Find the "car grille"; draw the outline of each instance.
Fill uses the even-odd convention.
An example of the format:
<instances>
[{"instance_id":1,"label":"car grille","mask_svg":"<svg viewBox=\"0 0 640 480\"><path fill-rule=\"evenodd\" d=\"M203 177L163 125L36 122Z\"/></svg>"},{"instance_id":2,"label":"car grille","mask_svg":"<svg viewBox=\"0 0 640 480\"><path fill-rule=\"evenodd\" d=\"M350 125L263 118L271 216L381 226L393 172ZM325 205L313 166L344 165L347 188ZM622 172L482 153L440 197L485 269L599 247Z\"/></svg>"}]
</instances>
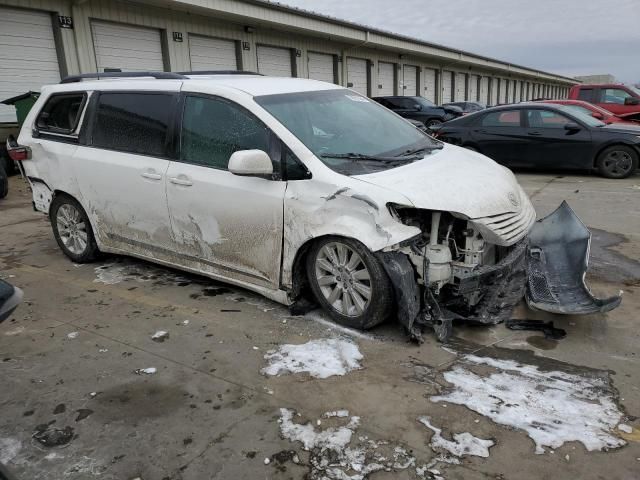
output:
<instances>
[{"instance_id":1,"label":"car grille","mask_svg":"<svg viewBox=\"0 0 640 480\"><path fill-rule=\"evenodd\" d=\"M474 219L471 220L480 232L483 237L487 242L503 246L509 246L515 243L527 234L535 221L536 216L533 207L527 201L519 212L510 212Z\"/></svg>"}]
</instances>

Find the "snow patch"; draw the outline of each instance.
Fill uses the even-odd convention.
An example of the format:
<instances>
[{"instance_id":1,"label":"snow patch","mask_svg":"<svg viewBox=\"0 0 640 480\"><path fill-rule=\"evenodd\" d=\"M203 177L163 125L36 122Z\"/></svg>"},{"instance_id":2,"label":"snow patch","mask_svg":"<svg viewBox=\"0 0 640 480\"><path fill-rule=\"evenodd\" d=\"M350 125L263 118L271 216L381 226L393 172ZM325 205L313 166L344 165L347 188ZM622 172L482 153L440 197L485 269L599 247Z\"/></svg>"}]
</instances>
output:
<instances>
[{"instance_id":1,"label":"snow patch","mask_svg":"<svg viewBox=\"0 0 640 480\"><path fill-rule=\"evenodd\" d=\"M324 379L336 375L342 376L350 371L361 368L360 363L363 357L359 350L357 345L349 341L338 339L322 339L320 340L313 340L301 345L286 344L280 346L278 350L270 350L263 356L268 362L268 366L262 369L263 374L274 376L291 373L307 373L312 377Z\"/></svg>"},{"instance_id":2,"label":"snow patch","mask_svg":"<svg viewBox=\"0 0 640 480\"><path fill-rule=\"evenodd\" d=\"M148 368L136 369L134 372L137 374L146 374L150 375L151 374L155 374L157 371L158 370L154 367L150 367Z\"/></svg>"},{"instance_id":3,"label":"snow patch","mask_svg":"<svg viewBox=\"0 0 640 480\"><path fill-rule=\"evenodd\" d=\"M333 418L335 417L340 418L344 418L349 416L349 411L347 410L341 409L343 410L338 410L326 412L321 416L324 418Z\"/></svg>"},{"instance_id":4,"label":"snow patch","mask_svg":"<svg viewBox=\"0 0 640 480\"><path fill-rule=\"evenodd\" d=\"M162 330L158 330L150 337L153 341L161 343L165 341L165 340L169 338L169 332L167 331Z\"/></svg>"},{"instance_id":5,"label":"snow patch","mask_svg":"<svg viewBox=\"0 0 640 480\"><path fill-rule=\"evenodd\" d=\"M75 331L67 334L67 338L72 339L78 338L79 332Z\"/></svg>"},{"instance_id":6,"label":"snow patch","mask_svg":"<svg viewBox=\"0 0 640 480\"><path fill-rule=\"evenodd\" d=\"M481 376L460 365L444 373L445 380L454 386L448 394L431 397L432 402L447 402L462 405L489 418L497 423L526 431L536 446L536 454L545 453L544 447L557 449L566 442L579 441L590 451L621 447L626 443L612 432L623 416L616 404L613 390L608 379L559 371L542 371L535 365L522 364L514 361L465 354L461 360L468 364L487 366L492 372Z\"/></svg>"},{"instance_id":7,"label":"snow patch","mask_svg":"<svg viewBox=\"0 0 640 480\"><path fill-rule=\"evenodd\" d=\"M7 464L17 456L20 451L22 447L22 443L18 440L13 438L0 438L0 464Z\"/></svg>"},{"instance_id":8,"label":"snow patch","mask_svg":"<svg viewBox=\"0 0 640 480\"><path fill-rule=\"evenodd\" d=\"M467 432L453 434L454 441L448 440L441 436L442 430L432 425L429 417L424 416L417 419L423 424L433 431L434 433L431 439L430 446L434 449L443 449L458 457L465 455L479 456L480 457L489 457L489 448L496 444L491 440L487 440L476 437Z\"/></svg>"}]
</instances>

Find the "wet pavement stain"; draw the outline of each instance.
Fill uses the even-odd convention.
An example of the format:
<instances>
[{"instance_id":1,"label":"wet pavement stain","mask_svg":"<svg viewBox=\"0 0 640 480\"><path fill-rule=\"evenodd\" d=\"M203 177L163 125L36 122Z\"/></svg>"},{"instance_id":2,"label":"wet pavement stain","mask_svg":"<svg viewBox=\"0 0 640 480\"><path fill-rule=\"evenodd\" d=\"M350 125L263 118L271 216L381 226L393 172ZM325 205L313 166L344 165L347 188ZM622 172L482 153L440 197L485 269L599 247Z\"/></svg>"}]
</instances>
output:
<instances>
[{"instance_id":1,"label":"wet pavement stain","mask_svg":"<svg viewBox=\"0 0 640 480\"><path fill-rule=\"evenodd\" d=\"M558 346L559 342L551 338L548 338L544 336L531 336L526 338L526 342L530 345L539 349L544 350L553 350Z\"/></svg>"},{"instance_id":2,"label":"wet pavement stain","mask_svg":"<svg viewBox=\"0 0 640 480\"><path fill-rule=\"evenodd\" d=\"M153 418L167 415L180 408L184 405L184 396L189 394L178 386L166 385L158 383L144 381L142 382L134 382L118 385L104 391L96 399L94 405L95 411L94 415L100 419L113 420L135 420L143 418Z\"/></svg>"},{"instance_id":3,"label":"wet pavement stain","mask_svg":"<svg viewBox=\"0 0 640 480\"><path fill-rule=\"evenodd\" d=\"M640 261L628 257L617 251L612 248L629 242L627 238L620 234L615 234L602 230L591 228L592 235L589 271L590 276L609 282L616 283L622 283L632 286L637 285L640 281Z\"/></svg>"}]
</instances>

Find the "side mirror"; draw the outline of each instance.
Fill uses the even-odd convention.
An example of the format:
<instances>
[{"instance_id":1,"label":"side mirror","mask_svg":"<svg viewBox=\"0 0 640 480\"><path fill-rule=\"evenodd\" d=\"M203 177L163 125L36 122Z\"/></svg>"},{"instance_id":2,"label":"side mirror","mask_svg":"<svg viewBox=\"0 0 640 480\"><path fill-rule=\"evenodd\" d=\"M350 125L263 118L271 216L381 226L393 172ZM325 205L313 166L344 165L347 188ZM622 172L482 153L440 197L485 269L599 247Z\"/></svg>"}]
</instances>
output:
<instances>
[{"instance_id":1,"label":"side mirror","mask_svg":"<svg viewBox=\"0 0 640 480\"><path fill-rule=\"evenodd\" d=\"M601 120L605 117L599 112L593 112L592 111L591 116L597 119Z\"/></svg>"},{"instance_id":2,"label":"side mirror","mask_svg":"<svg viewBox=\"0 0 640 480\"><path fill-rule=\"evenodd\" d=\"M244 176L252 176L267 177L273 175L273 165L267 153L261 150L241 150L233 153L230 158L228 164L228 170L235 175Z\"/></svg>"},{"instance_id":3,"label":"side mirror","mask_svg":"<svg viewBox=\"0 0 640 480\"><path fill-rule=\"evenodd\" d=\"M564 125L564 129L569 132L576 132L582 129L581 128L577 123L569 122L571 123L567 123Z\"/></svg>"},{"instance_id":4,"label":"side mirror","mask_svg":"<svg viewBox=\"0 0 640 480\"><path fill-rule=\"evenodd\" d=\"M626 97L624 103L624 105L639 105L640 103L640 98L632 97Z\"/></svg>"}]
</instances>

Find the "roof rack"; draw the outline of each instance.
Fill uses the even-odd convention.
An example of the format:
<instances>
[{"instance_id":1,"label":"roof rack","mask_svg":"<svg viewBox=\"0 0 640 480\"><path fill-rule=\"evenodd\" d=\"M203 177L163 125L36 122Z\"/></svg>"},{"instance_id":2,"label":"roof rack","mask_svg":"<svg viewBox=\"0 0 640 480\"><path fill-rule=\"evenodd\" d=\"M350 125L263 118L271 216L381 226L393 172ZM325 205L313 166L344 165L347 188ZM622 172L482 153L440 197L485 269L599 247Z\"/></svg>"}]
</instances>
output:
<instances>
[{"instance_id":1,"label":"roof rack","mask_svg":"<svg viewBox=\"0 0 640 480\"><path fill-rule=\"evenodd\" d=\"M185 76L192 75L255 75L264 76L263 74L255 72L249 71L227 70L213 70L211 71L191 71L177 72L181 75L187 75Z\"/></svg>"},{"instance_id":2,"label":"roof rack","mask_svg":"<svg viewBox=\"0 0 640 480\"><path fill-rule=\"evenodd\" d=\"M62 79L60 83L70 83L79 82L85 79L119 78L138 78L149 77L157 79L184 79L188 78L181 74L172 72L97 72L95 73L90 73L68 76L66 78Z\"/></svg>"}]
</instances>

